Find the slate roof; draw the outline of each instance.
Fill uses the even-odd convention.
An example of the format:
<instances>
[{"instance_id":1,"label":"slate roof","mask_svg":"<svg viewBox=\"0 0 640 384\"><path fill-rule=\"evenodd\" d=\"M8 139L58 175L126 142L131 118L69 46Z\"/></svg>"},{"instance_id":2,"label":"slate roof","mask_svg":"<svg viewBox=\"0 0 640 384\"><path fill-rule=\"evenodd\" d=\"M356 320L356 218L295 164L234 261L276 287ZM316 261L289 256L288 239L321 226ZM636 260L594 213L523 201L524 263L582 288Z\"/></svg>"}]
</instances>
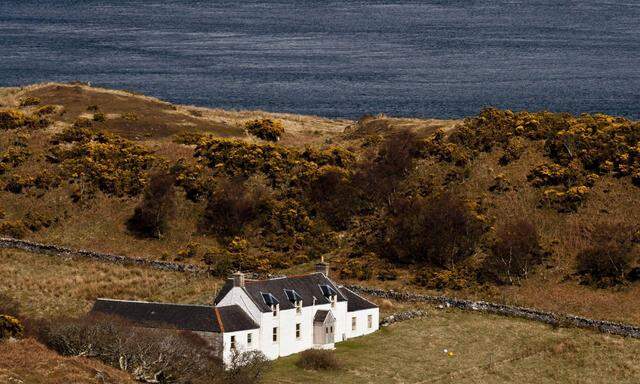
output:
<instances>
[{"instance_id":1,"label":"slate roof","mask_svg":"<svg viewBox=\"0 0 640 384\"><path fill-rule=\"evenodd\" d=\"M329 314L330 314L330 311L328 310L318 310L315 315L314 318L314 323L324 323L324 322Z\"/></svg>"},{"instance_id":2,"label":"slate roof","mask_svg":"<svg viewBox=\"0 0 640 384\"><path fill-rule=\"evenodd\" d=\"M129 301L106 299L97 299L91 312L118 316L136 325L158 328L169 328L181 330L211 332L215 333L254 329L260 328L239 306L235 305L215 308L211 306L161 303L138 301Z\"/></svg>"},{"instance_id":3,"label":"slate roof","mask_svg":"<svg viewBox=\"0 0 640 384\"><path fill-rule=\"evenodd\" d=\"M339 289L342 294L346 297L348 302L347 307L347 312L352 312L361 310L377 308L377 305L362 297L350 290L345 287L340 287Z\"/></svg>"},{"instance_id":4,"label":"slate roof","mask_svg":"<svg viewBox=\"0 0 640 384\"><path fill-rule=\"evenodd\" d=\"M245 280L245 285L244 289L249 296L262 312L271 312L271 308L265 301L263 294L271 294L279 303L280 310L292 309L295 308L294 302L289 299L285 290L294 290L301 299L303 307L312 306L315 298L315 304L329 304L330 300L324 296L322 286L328 286L330 291L336 292L337 302L343 302L347 300L334 283L322 273L312 273L312 274L293 276L263 280ZM215 304L219 303L233 287L233 279L228 279L214 301Z\"/></svg>"}]
</instances>

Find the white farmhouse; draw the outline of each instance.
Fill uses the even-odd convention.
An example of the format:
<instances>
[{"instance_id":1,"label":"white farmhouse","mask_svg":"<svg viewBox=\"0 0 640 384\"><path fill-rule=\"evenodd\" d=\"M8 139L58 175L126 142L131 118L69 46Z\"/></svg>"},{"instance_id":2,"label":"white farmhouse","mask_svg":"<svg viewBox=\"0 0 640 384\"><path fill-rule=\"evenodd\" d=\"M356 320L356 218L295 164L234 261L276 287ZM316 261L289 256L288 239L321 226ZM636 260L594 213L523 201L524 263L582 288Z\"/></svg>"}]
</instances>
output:
<instances>
[{"instance_id":1,"label":"white farmhouse","mask_svg":"<svg viewBox=\"0 0 640 384\"><path fill-rule=\"evenodd\" d=\"M379 322L379 311L376 305L346 288L335 284L328 276L329 268L325 262L317 264L315 273L262 280L249 280L241 273L235 273L222 288L215 299L213 306L186 305L97 299L92 311L120 316L139 325L171 328L196 332L217 348L223 361L228 364L234 354L251 351L261 351L269 360L314 348L333 349L335 343L377 331Z\"/></svg>"}]
</instances>

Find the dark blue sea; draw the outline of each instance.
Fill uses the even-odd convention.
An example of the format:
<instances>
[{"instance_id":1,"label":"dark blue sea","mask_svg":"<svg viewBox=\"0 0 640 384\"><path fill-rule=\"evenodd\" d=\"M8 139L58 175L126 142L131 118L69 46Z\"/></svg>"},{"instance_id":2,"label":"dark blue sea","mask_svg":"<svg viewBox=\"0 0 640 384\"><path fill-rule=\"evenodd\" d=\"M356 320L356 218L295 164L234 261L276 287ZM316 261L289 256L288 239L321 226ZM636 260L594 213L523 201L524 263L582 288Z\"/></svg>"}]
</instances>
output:
<instances>
[{"instance_id":1,"label":"dark blue sea","mask_svg":"<svg viewBox=\"0 0 640 384\"><path fill-rule=\"evenodd\" d=\"M89 81L94 85L138 91L174 102L233 109L260 109L353 118L366 113L446 118L474 115L484 106L534 110L606 113L640 119L640 1L549 0L495 1L333 1L311 0L271 1L62 1L0 0L0 86L13 86L45 81Z\"/></svg>"}]
</instances>

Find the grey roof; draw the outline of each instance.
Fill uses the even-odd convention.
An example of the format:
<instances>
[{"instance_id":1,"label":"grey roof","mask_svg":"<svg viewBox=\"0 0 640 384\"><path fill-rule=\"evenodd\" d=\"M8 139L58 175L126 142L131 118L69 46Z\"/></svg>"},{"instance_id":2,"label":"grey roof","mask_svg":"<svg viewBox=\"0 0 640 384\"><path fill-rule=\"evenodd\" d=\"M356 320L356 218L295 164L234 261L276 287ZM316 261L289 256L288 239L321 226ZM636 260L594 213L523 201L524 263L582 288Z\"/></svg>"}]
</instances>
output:
<instances>
[{"instance_id":1,"label":"grey roof","mask_svg":"<svg viewBox=\"0 0 640 384\"><path fill-rule=\"evenodd\" d=\"M368 309L378 308L379 307L375 304L359 295L345 287L340 287L339 289L342 294L347 298L348 302L347 307L347 311L351 312Z\"/></svg>"},{"instance_id":2,"label":"grey roof","mask_svg":"<svg viewBox=\"0 0 640 384\"><path fill-rule=\"evenodd\" d=\"M159 328L169 328L181 330L212 332L218 333L223 332L232 332L241 330L258 329L258 325L237 305L218 307L207 306L148 302L140 301L129 301L106 299L97 299L91 312L118 316L136 325Z\"/></svg>"},{"instance_id":3,"label":"grey roof","mask_svg":"<svg viewBox=\"0 0 640 384\"><path fill-rule=\"evenodd\" d=\"M315 314L314 319L314 323L324 323L324 322L329 314L330 314L330 311L328 310L318 310Z\"/></svg>"},{"instance_id":4,"label":"grey roof","mask_svg":"<svg viewBox=\"0 0 640 384\"><path fill-rule=\"evenodd\" d=\"M342 302L347 300L339 290L335 284L322 273L312 273L312 274L292 276L265 280L245 280L245 291L262 312L271 312L270 305L266 303L263 294L271 294L279 302L279 306L281 310L291 309L296 308L294 302L288 298L286 290L293 290L302 301L304 307L321 304L326 304L330 303L329 298L324 295L322 286L327 286L337 297L337 301ZM233 280L229 278L213 302L218 304L233 287Z\"/></svg>"}]
</instances>

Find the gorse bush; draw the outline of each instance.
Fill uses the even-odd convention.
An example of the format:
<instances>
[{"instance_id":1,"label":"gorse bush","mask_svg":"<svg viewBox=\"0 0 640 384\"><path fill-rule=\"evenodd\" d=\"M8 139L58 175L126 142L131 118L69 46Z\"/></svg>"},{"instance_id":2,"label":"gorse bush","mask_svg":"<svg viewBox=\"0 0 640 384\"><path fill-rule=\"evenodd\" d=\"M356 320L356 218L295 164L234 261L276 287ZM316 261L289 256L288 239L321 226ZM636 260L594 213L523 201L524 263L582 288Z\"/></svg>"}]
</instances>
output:
<instances>
[{"instance_id":1,"label":"gorse bush","mask_svg":"<svg viewBox=\"0 0 640 384\"><path fill-rule=\"evenodd\" d=\"M32 153L27 149L22 146L11 146L4 151L0 151L0 175L8 171L9 169L17 167L21 165L27 161L31 157Z\"/></svg>"},{"instance_id":2,"label":"gorse bush","mask_svg":"<svg viewBox=\"0 0 640 384\"><path fill-rule=\"evenodd\" d=\"M0 111L0 130L7 130L19 128L25 126L28 118L24 113L18 110L11 109Z\"/></svg>"},{"instance_id":3,"label":"gorse bush","mask_svg":"<svg viewBox=\"0 0 640 384\"><path fill-rule=\"evenodd\" d=\"M71 141L72 146L62 146L54 147L51 151L51 156L60 166L62 176L81 187L79 192L81 196L91 196L97 189L109 195L122 196L135 196L143 190L147 182L148 172L154 164L156 159L150 150L115 135L100 133L90 134L82 128L75 127L65 131L55 138L60 141Z\"/></svg>"},{"instance_id":4,"label":"gorse bush","mask_svg":"<svg viewBox=\"0 0 640 384\"><path fill-rule=\"evenodd\" d=\"M250 121L245 124L245 129L252 135L264 140L273 141L278 141L284 132L284 126L280 120L266 119L262 119L260 120L256 120Z\"/></svg>"},{"instance_id":5,"label":"gorse bush","mask_svg":"<svg viewBox=\"0 0 640 384\"><path fill-rule=\"evenodd\" d=\"M37 105L41 103L41 99L40 98L28 96L28 97L21 98L19 101L21 107L24 107Z\"/></svg>"},{"instance_id":6,"label":"gorse bush","mask_svg":"<svg viewBox=\"0 0 640 384\"><path fill-rule=\"evenodd\" d=\"M173 142L178 144L189 145L196 145L202 139L207 136L203 135L205 134L194 132L185 132L178 134L173 137Z\"/></svg>"},{"instance_id":7,"label":"gorse bush","mask_svg":"<svg viewBox=\"0 0 640 384\"><path fill-rule=\"evenodd\" d=\"M22 337L24 332L24 328L18 319L12 316L0 314L0 341L9 338L17 338Z\"/></svg>"},{"instance_id":8,"label":"gorse bush","mask_svg":"<svg viewBox=\"0 0 640 384\"><path fill-rule=\"evenodd\" d=\"M208 196L210 192L214 187L214 178L208 175L201 164L194 165L190 165L185 162L184 159L180 159L171 167L170 171L174 176L176 186L180 187L185 191L187 199L196 202L201 200Z\"/></svg>"},{"instance_id":9,"label":"gorse bush","mask_svg":"<svg viewBox=\"0 0 640 384\"><path fill-rule=\"evenodd\" d=\"M104 113L98 112L93 115L93 121L98 122L105 122L106 120L106 116Z\"/></svg>"},{"instance_id":10,"label":"gorse bush","mask_svg":"<svg viewBox=\"0 0 640 384\"><path fill-rule=\"evenodd\" d=\"M165 234L168 229L168 221L174 213L176 208L174 181L173 175L162 172L159 172L152 175L143 195L143 199L135 209L133 215L127 222L127 228L134 233L146 237L151 237L160 238Z\"/></svg>"}]
</instances>

